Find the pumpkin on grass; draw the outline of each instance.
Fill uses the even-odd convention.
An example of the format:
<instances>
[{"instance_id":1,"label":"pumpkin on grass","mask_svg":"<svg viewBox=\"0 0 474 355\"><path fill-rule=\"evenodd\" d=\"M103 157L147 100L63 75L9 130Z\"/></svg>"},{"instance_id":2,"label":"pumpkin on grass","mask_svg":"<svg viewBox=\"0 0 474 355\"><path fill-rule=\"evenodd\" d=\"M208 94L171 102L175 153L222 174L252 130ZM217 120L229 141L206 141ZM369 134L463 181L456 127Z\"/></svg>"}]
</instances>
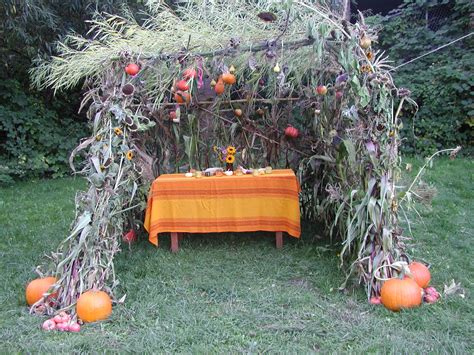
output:
<instances>
[{"instance_id":1,"label":"pumpkin on grass","mask_svg":"<svg viewBox=\"0 0 474 355\"><path fill-rule=\"evenodd\" d=\"M416 307L420 305L422 301L422 290L414 280L409 278L400 279L396 278L385 281L381 289L381 303L390 310L394 311L398 311L402 309Z\"/></svg>"},{"instance_id":2,"label":"pumpkin on grass","mask_svg":"<svg viewBox=\"0 0 474 355\"><path fill-rule=\"evenodd\" d=\"M413 262L408 265L410 271L412 275L412 277L421 288L425 288L429 285L431 278L430 272L427 266L421 263L417 262Z\"/></svg>"},{"instance_id":3,"label":"pumpkin on grass","mask_svg":"<svg viewBox=\"0 0 474 355\"><path fill-rule=\"evenodd\" d=\"M43 278L39 278L32 281L27 285L25 295L26 293L26 300L29 306L31 306L42 298L43 294L47 292L58 280L54 277L47 277ZM55 297L55 294L48 297Z\"/></svg>"},{"instance_id":4,"label":"pumpkin on grass","mask_svg":"<svg viewBox=\"0 0 474 355\"><path fill-rule=\"evenodd\" d=\"M76 305L76 311L79 318L84 322L93 322L107 319L110 315L112 311L112 303L110 298L108 294L103 291L95 290L90 290L83 293L79 298Z\"/></svg>"}]
</instances>

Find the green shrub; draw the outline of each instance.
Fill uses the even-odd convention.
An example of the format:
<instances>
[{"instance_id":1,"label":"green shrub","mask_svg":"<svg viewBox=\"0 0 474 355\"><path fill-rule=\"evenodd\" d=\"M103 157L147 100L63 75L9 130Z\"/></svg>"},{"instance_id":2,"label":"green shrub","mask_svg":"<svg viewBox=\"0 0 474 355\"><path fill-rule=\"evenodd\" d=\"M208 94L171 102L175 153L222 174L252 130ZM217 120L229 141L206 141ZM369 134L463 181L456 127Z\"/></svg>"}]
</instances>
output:
<instances>
[{"instance_id":1,"label":"green shrub","mask_svg":"<svg viewBox=\"0 0 474 355\"><path fill-rule=\"evenodd\" d=\"M69 169L67 162L71 151L78 143L85 131L85 125L68 117L60 117L58 113L47 108L41 100L24 91L16 80L5 80L0 82L0 183L9 183L15 178L25 178L45 176L58 177L67 173Z\"/></svg>"},{"instance_id":2,"label":"green shrub","mask_svg":"<svg viewBox=\"0 0 474 355\"><path fill-rule=\"evenodd\" d=\"M419 104L419 111L415 117L409 112L405 112L404 127L402 133L406 140L403 148L405 152L426 155L443 148L450 148L461 144L465 153L473 153L474 99L471 89L474 85L474 78L471 73L474 65L473 37L469 37L396 70L393 77L399 87L405 87L411 90L413 99ZM415 58L471 32L470 14L474 9L474 5L471 0L445 0L441 1L427 0L405 0L403 5L394 13L386 17L373 17L368 20L380 24L379 44L387 53L396 66Z\"/></svg>"}]
</instances>

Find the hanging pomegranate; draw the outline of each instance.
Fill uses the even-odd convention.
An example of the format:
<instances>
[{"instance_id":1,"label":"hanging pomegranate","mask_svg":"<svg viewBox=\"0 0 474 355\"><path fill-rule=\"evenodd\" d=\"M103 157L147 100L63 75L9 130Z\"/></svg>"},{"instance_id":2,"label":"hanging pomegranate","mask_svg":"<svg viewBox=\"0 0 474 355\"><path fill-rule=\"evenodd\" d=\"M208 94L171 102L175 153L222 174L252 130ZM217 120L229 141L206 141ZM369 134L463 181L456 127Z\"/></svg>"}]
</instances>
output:
<instances>
[{"instance_id":1,"label":"hanging pomegranate","mask_svg":"<svg viewBox=\"0 0 474 355\"><path fill-rule=\"evenodd\" d=\"M139 71L140 69L138 65L134 63L130 63L125 67L125 71L128 75L132 75L132 76L136 75Z\"/></svg>"},{"instance_id":2,"label":"hanging pomegranate","mask_svg":"<svg viewBox=\"0 0 474 355\"><path fill-rule=\"evenodd\" d=\"M299 133L298 129L290 125L285 129L285 131L284 132L287 137L292 138L297 138L299 134Z\"/></svg>"},{"instance_id":3,"label":"hanging pomegranate","mask_svg":"<svg viewBox=\"0 0 474 355\"><path fill-rule=\"evenodd\" d=\"M186 80L181 80L176 83L176 88L181 91L187 91L189 90L189 86Z\"/></svg>"}]
</instances>

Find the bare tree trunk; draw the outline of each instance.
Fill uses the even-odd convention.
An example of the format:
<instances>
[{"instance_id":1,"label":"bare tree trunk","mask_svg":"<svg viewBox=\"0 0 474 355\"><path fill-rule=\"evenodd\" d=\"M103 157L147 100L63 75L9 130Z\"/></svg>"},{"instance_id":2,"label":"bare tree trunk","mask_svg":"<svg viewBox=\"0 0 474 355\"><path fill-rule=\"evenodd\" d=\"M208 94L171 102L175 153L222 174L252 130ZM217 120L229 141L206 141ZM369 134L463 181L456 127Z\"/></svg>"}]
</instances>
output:
<instances>
[{"instance_id":1,"label":"bare tree trunk","mask_svg":"<svg viewBox=\"0 0 474 355\"><path fill-rule=\"evenodd\" d=\"M331 7L334 12L338 14L343 18L349 21L350 19L351 13L350 0L331 0Z\"/></svg>"}]
</instances>

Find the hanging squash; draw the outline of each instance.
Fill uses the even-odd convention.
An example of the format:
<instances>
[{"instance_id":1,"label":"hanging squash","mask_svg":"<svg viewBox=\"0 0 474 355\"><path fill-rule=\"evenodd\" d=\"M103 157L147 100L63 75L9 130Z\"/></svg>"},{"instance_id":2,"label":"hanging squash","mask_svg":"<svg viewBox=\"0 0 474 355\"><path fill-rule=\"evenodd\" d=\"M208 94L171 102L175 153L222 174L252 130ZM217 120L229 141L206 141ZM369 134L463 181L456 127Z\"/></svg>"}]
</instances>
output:
<instances>
[{"instance_id":1,"label":"hanging squash","mask_svg":"<svg viewBox=\"0 0 474 355\"><path fill-rule=\"evenodd\" d=\"M402 309L416 307L420 305L422 301L422 290L414 280L410 278L400 279L394 278L387 281L385 281L381 289L381 303L388 309L394 311L398 311Z\"/></svg>"},{"instance_id":2,"label":"hanging squash","mask_svg":"<svg viewBox=\"0 0 474 355\"><path fill-rule=\"evenodd\" d=\"M222 79L225 84L232 85L236 83L236 78L234 74L229 73L225 73L222 75Z\"/></svg>"},{"instance_id":3,"label":"hanging squash","mask_svg":"<svg viewBox=\"0 0 474 355\"><path fill-rule=\"evenodd\" d=\"M299 133L298 129L290 125L285 129L285 131L284 132L287 137L292 138L297 138L299 134Z\"/></svg>"},{"instance_id":4,"label":"hanging squash","mask_svg":"<svg viewBox=\"0 0 474 355\"><path fill-rule=\"evenodd\" d=\"M428 267L421 263L417 262L412 262L408 266L413 278L416 282L421 288L425 288L429 285L431 278L430 272L428 268Z\"/></svg>"},{"instance_id":5,"label":"hanging squash","mask_svg":"<svg viewBox=\"0 0 474 355\"><path fill-rule=\"evenodd\" d=\"M90 290L83 293L79 298L76 305L76 311L79 318L84 322L93 322L107 319L111 315L112 309L112 303L110 298L108 294L103 291L94 290Z\"/></svg>"},{"instance_id":6,"label":"hanging squash","mask_svg":"<svg viewBox=\"0 0 474 355\"><path fill-rule=\"evenodd\" d=\"M217 95L222 95L224 93L225 89L225 85L223 80L221 79L220 78L214 87L214 91L215 91Z\"/></svg>"},{"instance_id":7,"label":"hanging squash","mask_svg":"<svg viewBox=\"0 0 474 355\"><path fill-rule=\"evenodd\" d=\"M43 294L47 292L58 280L54 277L47 277L45 278L40 278L33 280L27 285L26 290L26 300L28 305L31 306L42 298ZM56 294L52 294L54 295L48 297L55 297Z\"/></svg>"},{"instance_id":8,"label":"hanging squash","mask_svg":"<svg viewBox=\"0 0 474 355\"><path fill-rule=\"evenodd\" d=\"M176 102L180 104L185 104L183 103L189 104L191 100L191 97L189 93L184 91L177 91L174 96Z\"/></svg>"}]
</instances>

